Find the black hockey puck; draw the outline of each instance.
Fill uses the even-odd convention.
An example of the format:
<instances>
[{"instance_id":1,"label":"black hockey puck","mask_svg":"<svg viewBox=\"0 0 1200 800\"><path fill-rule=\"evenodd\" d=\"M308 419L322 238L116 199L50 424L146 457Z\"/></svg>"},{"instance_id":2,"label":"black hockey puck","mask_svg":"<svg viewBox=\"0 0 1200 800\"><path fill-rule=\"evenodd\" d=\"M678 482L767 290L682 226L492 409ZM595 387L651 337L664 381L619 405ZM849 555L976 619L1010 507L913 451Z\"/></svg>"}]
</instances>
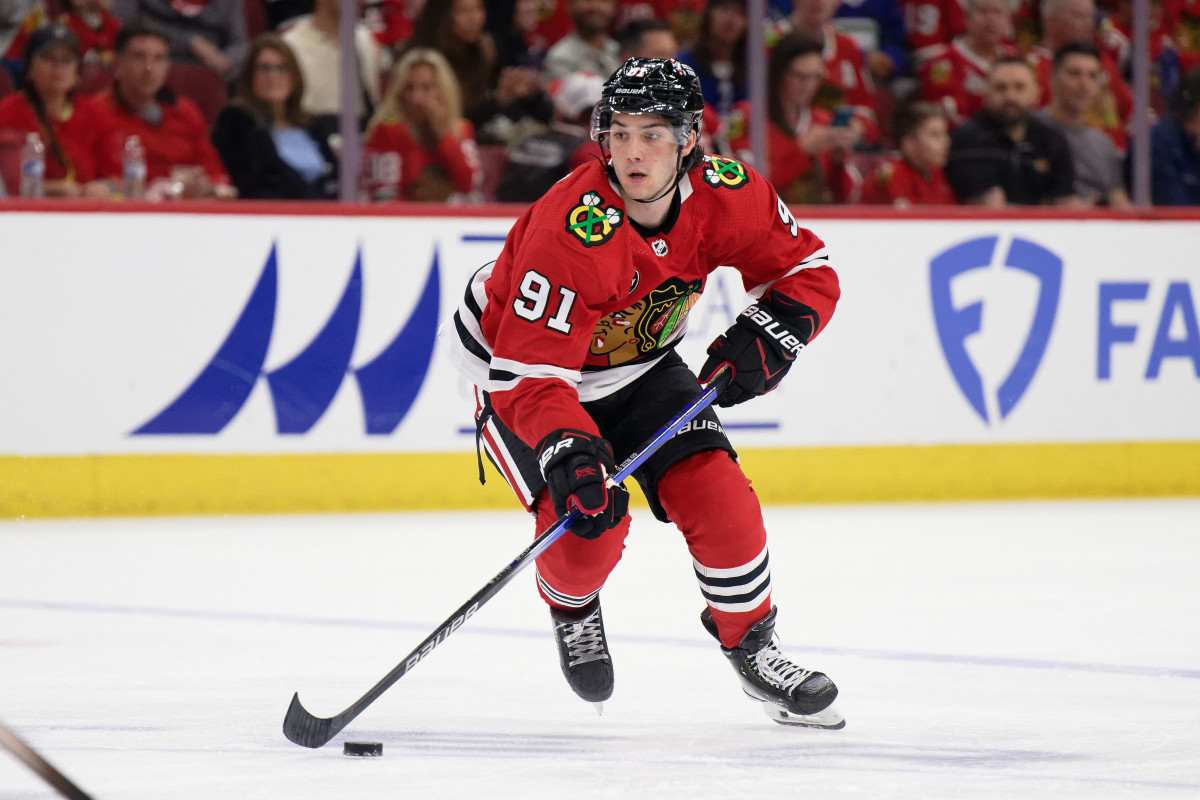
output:
<instances>
[{"instance_id":1,"label":"black hockey puck","mask_svg":"<svg viewBox=\"0 0 1200 800\"><path fill-rule=\"evenodd\" d=\"M345 755L349 756L372 757L381 757L383 754L383 746L381 742L365 741L345 741L343 751Z\"/></svg>"}]
</instances>

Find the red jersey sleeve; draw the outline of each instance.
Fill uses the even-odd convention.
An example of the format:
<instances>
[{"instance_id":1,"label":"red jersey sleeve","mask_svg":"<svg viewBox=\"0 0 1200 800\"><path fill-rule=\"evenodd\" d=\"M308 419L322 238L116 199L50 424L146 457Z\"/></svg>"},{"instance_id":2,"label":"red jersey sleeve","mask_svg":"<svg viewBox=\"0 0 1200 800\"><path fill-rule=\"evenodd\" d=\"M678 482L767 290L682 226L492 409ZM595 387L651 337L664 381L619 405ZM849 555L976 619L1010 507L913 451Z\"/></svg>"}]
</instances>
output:
<instances>
[{"instance_id":1,"label":"red jersey sleeve","mask_svg":"<svg viewBox=\"0 0 1200 800\"><path fill-rule=\"evenodd\" d=\"M746 166L747 186L720 194L724 207L718 215L722 221L711 240L703 243L711 262L734 267L740 272L746 292L756 298L763 298L776 291L810 307L818 314L819 322L811 338L815 338L832 316L840 295L838 280L822 241L811 231L800 226L787 206L779 199L774 190L756 171Z\"/></svg>"},{"instance_id":2,"label":"red jersey sleeve","mask_svg":"<svg viewBox=\"0 0 1200 800\"><path fill-rule=\"evenodd\" d=\"M470 192L482 178L482 168L474 136L474 128L468 120L460 120L456 136L448 132L436 146L438 159L450 177L457 191L464 193Z\"/></svg>"},{"instance_id":3,"label":"red jersey sleeve","mask_svg":"<svg viewBox=\"0 0 1200 800\"><path fill-rule=\"evenodd\" d=\"M407 148L408 131L402 124L385 122L377 125L370 131L363 144L363 168L361 180L361 190L370 201L385 201L399 199L402 179L403 153Z\"/></svg>"}]
</instances>

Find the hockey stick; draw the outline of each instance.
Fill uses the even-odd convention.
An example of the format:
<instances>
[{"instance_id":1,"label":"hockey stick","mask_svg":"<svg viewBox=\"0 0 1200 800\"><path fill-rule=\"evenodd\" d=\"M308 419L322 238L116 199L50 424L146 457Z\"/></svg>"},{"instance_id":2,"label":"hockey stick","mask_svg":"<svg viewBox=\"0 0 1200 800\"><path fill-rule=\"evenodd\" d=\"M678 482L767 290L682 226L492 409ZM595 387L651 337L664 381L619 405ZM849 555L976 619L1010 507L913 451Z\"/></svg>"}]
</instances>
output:
<instances>
[{"instance_id":1,"label":"hockey stick","mask_svg":"<svg viewBox=\"0 0 1200 800\"><path fill-rule=\"evenodd\" d=\"M7 749L19 760L35 772L60 793L70 800L91 800L90 796L86 794L8 728L0 722L0 746Z\"/></svg>"},{"instance_id":2,"label":"hockey stick","mask_svg":"<svg viewBox=\"0 0 1200 800\"><path fill-rule=\"evenodd\" d=\"M574 509L541 535L474 595L448 617L442 624L363 696L342 712L330 718L317 718L304 708L297 692L293 697L283 724L283 732L290 741L306 747L317 748L327 743L435 648L442 643L503 588L521 570L540 555L570 528L581 514ZM628 457L609 480L613 484L623 482L670 438L711 404L733 377L727 369L720 370L702 394L665 425L637 452Z\"/></svg>"}]
</instances>

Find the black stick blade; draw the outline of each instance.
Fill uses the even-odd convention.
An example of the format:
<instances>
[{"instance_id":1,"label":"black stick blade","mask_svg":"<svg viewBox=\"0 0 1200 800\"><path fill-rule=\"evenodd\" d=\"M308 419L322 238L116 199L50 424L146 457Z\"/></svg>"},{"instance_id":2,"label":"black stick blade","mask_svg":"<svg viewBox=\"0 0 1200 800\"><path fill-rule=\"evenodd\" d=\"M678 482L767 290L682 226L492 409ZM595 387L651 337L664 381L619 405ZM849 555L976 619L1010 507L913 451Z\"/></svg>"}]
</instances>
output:
<instances>
[{"instance_id":1,"label":"black stick blade","mask_svg":"<svg viewBox=\"0 0 1200 800\"><path fill-rule=\"evenodd\" d=\"M341 725L334 727L335 718L330 719L316 718L304 708L297 693L295 693L285 716L283 732L289 740L299 745L311 748L318 748L330 741L341 729Z\"/></svg>"}]
</instances>

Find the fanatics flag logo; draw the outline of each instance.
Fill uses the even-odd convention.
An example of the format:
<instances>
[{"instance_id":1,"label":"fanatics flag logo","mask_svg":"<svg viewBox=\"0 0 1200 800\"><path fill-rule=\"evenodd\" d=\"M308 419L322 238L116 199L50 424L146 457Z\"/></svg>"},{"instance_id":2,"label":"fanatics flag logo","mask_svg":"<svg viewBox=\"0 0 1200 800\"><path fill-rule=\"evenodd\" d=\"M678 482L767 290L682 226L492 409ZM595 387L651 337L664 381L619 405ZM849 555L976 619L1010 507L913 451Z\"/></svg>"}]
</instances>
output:
<instances>
[{"instance_id":1,"label":"fanatics flag logo","mask_svg":"<svg viewBox=\"0 0 1200 800\"><path fill-rule=\"evenodd\" d=\"M604 201L596 192L588 192L581 196L580 204L569 211L566 222L566 230L578 237L585 247L590 247L600 245L609 240L623 221L622 210L614 206L603 207Z\"/></svg>"},{"instance_id":2,"label":"fanatics flag logo","mask_svg":"<svg viewBox=\"0 0 1200 800\"><path fill-rule=\"evenodd\" d=\"M745 166L737 161L712 155L706 155L704 161L703 179L711 185L733 189L740 188L748 183L748 178Z\"/></svg>"},{"instance_id":3,"label":"fanatics flag logo","mask_svg":"<svg viewBox=\"0 0 1200 800\"><path fill-rule=\"evenodd\" d=\"M963 242L937 255L930 264L931 301L936 327L946 361L963 396L984 423L1006 418L1028 390L1045 354L1056 317L1064 263L1056 254L1029 240L1014 237L1010 240L992 235ZM986 312L987 294L972 302L956 306L954 284L969 273L977 280L1009 280L1016 276L1036 279L1038 290L1032 309L1020 314L1017 309L1002 309L1000 314ZM1027 331L1014 330L1010 321L1020 317L1031 320ZM992 386L985 386L984 375L993 375ZM1000 325L984 326L987 319L1004 322Z\"/></svg>"}]
</instances>

